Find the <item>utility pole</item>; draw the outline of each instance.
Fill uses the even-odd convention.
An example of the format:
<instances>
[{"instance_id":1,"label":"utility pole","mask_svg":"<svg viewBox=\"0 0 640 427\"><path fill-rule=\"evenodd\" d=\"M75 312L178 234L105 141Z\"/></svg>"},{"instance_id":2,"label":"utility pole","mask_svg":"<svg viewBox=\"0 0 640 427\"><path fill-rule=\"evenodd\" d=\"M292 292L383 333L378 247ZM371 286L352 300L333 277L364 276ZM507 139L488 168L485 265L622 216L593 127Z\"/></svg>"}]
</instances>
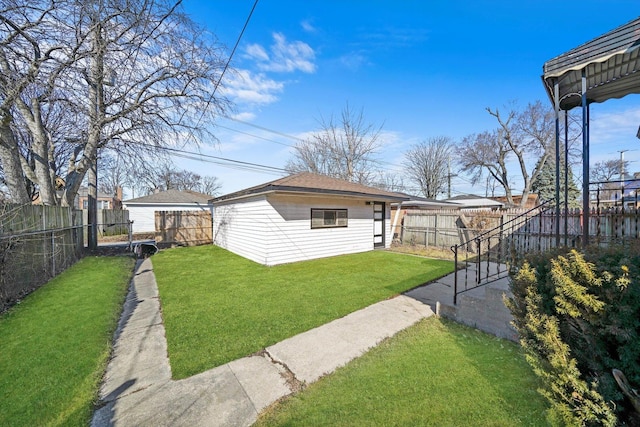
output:
<instances>
[{"instance_id":1,"label":"utility pole","mask_svg":"<svg viewBox=\"0 0 640 427\"><path fill-rule=\"evenodd\" d=\"M448 168L447 175L448 188L447 193L447 198L451 199L451 178L457 176L457 174L451 174L450 156L448 157L447 168Z\"/></svg>"},{"instance_id":2,"label":"utility pole","mask_svg":"<svg viewBox=\"0 0 640 427\"><path fill-rule=\"evenodd\" d=\"M620 154L620 181L624 181L624 153L630 150L618 150L618 151Z\"/></svg>"}]
</instances>

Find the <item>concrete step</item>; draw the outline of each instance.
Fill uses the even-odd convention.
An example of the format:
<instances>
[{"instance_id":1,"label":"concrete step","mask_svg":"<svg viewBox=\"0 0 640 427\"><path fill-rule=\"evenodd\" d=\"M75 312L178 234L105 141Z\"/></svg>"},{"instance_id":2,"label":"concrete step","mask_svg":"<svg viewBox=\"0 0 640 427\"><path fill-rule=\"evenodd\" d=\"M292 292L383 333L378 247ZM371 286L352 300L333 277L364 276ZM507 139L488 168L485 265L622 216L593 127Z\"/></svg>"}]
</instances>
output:
<instances>
[{"instance_id":1,"label":"concrete step","mask_svg":"<svg viewBox=\"0 0 640 427\"><path fill-rule=\"evenodd\" d=\"M482 286L459 295L457 305L441 304L438 311L439 315L476 328L500 337L517 341L517 333L511 324L512 318L511 313L504 303L504 295L510 295L507 278L501 280Z\"/></svg>"}]
</instances>

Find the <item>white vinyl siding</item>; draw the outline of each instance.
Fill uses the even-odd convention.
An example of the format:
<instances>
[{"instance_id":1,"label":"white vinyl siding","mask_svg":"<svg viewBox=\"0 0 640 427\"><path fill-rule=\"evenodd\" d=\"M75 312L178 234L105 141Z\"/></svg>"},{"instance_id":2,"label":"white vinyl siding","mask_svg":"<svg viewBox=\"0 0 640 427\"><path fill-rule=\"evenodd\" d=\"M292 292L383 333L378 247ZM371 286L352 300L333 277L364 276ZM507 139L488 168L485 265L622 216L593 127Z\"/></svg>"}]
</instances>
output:
<instances>
[{"instance_id":1,"label":"white vinyl siding","mask_svg":"<svg viewBox=\"0 0 640 427\"><path fill-rule=\"evenodd\" d=\"M265 242L267 229L266 222L267 214L271 209L264 195L227 204L217 203L214 207L214 219L213 224L214 244L258 263L267 264L267 255Z\"/></svg>"},{"instance_id":2,"label":"white vinyl siding","mask_svg":"<svg viewBox=\"0 0 640 427\"><path fill-rule=\"evenodd\" d=\"M268 260L271 265L373 250L372 225L372 208L362 200L343 198L309 197L282 195L272 195L269 199L276 215L271 218L271 235L269 239ZM310 223L311 209L346 209L348 213L348 227L310 229Z\"/></svg>"},{"instance_id":3,"label":"white vinyl siding","mask_svg":"<svg viewBox=\"0 0 640 427\"><path fill-rule=\"evenodd\" d=\"M235 253L259 263L267 265L274 265L312 259L373 250L373 207L364 200L344 197L310 196L283 194L269 194L256 196L234 201L216 203L214 210L214 243ZM311 228L311 210L346 210L348 226L344 227ZM385 243L391 242L388 203L385 214Z\"/></svg>"}]
</instances>

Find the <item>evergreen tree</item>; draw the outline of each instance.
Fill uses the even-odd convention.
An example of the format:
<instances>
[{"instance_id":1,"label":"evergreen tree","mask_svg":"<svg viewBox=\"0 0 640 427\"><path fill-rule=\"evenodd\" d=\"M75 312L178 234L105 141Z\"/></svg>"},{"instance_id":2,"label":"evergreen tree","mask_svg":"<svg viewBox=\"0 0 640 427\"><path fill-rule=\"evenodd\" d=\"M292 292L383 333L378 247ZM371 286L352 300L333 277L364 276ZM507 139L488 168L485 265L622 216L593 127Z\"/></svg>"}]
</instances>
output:
<instances>
[{"instance_id":1,"label":"evergreen tree","mask_svg":"<svg viewBox=\"0 0 640 427\"><path fill-rule=\"evenodd\" d=\"M552 200L551 204L555 206L555 192L556 178L555 161L551 161L547 160L540 170L540 172L535 178L532 183L532 190L538 194L541 201ZM568 174L568 198L569 202L568 205L571 209L580 207L580 191L576 185L571 167L569 167ZM561 206L564 206L564 160L561 158L560 171L560 200Z\"/></svg>"},{"instance_id":2,"label":"evergreen tree","mask_svg":"<svg viewBox=\"0 0 640 427\"><path fill-rule=\"evenodd\" d=\"M540 391L551 403L553 417L562 425L587 426L640 425L640 416L635 409L638 402L635 392L622 394L613 372L623 372L635 389L640 382L640 319L638 315L640 308L640 289L636 285L640 277L640 252L637 245L615 246L607 248L593 247L581 252L575 250L546 253L528 257L528 261L512 276L511 287L513 297L505 301L514 316L514 325L518 331L528 361L544 384Z\"/></svg>"}]
</instances>

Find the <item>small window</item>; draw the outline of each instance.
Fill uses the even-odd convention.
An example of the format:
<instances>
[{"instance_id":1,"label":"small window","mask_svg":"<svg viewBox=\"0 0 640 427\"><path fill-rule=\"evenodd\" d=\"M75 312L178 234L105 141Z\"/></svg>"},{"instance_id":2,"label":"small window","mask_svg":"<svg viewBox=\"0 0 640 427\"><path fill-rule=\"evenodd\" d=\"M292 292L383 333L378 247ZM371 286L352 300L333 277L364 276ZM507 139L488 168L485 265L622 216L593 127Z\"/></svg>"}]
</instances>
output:
<instances>
[{"instance_id":1,"label":"small window","mask_svg":"<svg viewBox=\"0 0 640 427\"><path fill-rule=\"evenodd\" d=\"M311 209L311 229L320 228L325 228L348 227L348 209Z\"/></svg>"}]
</instances>

